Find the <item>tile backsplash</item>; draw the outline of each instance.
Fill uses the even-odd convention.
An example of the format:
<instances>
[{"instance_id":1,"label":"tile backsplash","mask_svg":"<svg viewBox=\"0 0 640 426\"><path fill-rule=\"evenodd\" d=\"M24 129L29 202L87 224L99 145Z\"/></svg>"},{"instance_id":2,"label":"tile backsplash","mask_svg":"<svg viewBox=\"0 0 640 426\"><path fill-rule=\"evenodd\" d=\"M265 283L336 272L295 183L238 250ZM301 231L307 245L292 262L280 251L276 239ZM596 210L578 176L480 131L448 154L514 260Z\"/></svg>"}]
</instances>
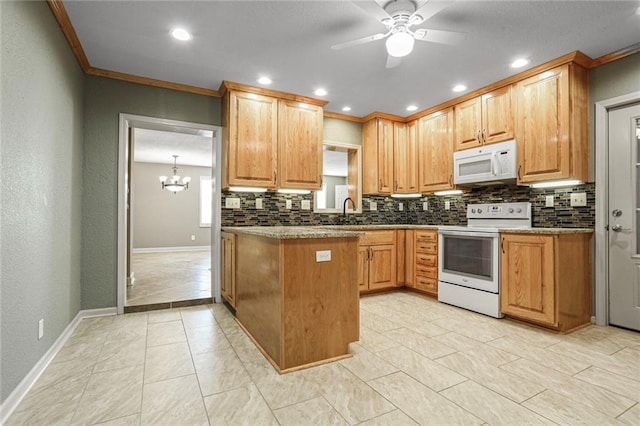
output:
<instances>
[{"instance_id":1,"label":"tile backsplash","mask_svg":"<svg viewBox=\"0 0 640 426\"><path fill-rule=\"evenodd\" d=\"M291 195L272 192L255 194L222 192L222 226L293 226L354 224L420 224L443 225L466 225L466 205L471 203L523 202L528 201L532 203L533 227L570 227L593 228L595 224L595 183L588 183L579 186L551 189L533 189L528 187L508 186L499 186L475 188L461 195L440 197L431 195L416 199L395 199L390 197L365 195L363 199L362 214L349 214L346 219L340 214L313 213L313 194L305 195ZM571 207L570 202L570 194L586 192L587 207ZM240 207L232 209L224 208L226 197L240 198ZM547 195L552 195L554 199L554 207L544 207ZM301 200L310 200L311 210L301 210ZM256 209L256 198L262 198L263 209ZM371 202L377 202L377 210L371 211L369 207ZM291 209L286 208L286 200L291 200ZM423 201L428 202L428 210L423 210ZM450 202L450 210L445 210L445 201ZM399 203L403 203L403 211L399 209Z\"/></svg>"}]
</instances>

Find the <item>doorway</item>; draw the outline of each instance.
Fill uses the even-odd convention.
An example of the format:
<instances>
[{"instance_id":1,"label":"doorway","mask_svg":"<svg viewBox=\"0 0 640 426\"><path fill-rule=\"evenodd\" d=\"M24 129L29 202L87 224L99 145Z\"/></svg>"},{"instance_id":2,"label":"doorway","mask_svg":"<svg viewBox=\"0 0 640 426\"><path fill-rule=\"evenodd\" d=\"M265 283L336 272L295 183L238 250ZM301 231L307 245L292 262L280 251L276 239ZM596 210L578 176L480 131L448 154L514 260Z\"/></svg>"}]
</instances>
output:
<instances>
[{"instance_id":1,"label":"doorway","mask_svg":"<svg viewBox=\"0 0 640 426\"><path fill-rule=\"evenodd\" d=\"M598 183L596 213L596 320L599 325L613 325L634 330L640 331L640 247L638 247L639 231L637 224L640 214L640 93L637 93L596 104L596 158L599 159L596 166L596 179Z\"/></svg>"},{"instance_id":2,"label":"doorway","mask_svg":"<svg viewBox=\"0 0 640 426\"><path fill-rule=\"evenodd\" d=\"M220 127L149 117L120 114L119 174L118 197L118 313L183 306L220 300L220 160ZM178 185L168 188L174 175L179 176Z\"/></svg>"}]
</instances>

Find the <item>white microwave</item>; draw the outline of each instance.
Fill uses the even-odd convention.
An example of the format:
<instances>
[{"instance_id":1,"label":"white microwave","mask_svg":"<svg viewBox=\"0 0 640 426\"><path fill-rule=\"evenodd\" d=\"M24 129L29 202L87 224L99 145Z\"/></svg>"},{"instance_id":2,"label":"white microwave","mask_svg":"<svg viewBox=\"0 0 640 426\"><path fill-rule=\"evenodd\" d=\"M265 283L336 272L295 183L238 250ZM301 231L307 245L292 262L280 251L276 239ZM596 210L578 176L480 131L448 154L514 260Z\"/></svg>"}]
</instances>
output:
<instances>
[{"instance_id":1,"label":"white microwave","mask_svg":"<svg viewBox=\"0 0 640 426\"><path fill-rule=\"evenodd\" d=\"M495 144L485 145L479 148L470 149L454 153L454 183L462 185L482 185L514 183L517 175L516 140L512 140Z\"/></svg>"}]
</instances>

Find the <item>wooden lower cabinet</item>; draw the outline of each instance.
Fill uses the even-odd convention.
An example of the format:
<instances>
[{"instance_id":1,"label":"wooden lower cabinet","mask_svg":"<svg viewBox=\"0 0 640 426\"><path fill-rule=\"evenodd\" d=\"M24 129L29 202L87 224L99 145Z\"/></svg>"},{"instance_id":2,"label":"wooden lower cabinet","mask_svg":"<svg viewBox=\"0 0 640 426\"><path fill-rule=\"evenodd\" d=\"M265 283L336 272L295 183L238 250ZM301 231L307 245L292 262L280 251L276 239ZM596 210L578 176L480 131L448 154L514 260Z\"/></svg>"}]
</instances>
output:
<instances>
[{"instance_id":1,"label":"wooden lower cabinet","mask_svg":"<svg viewBox=\"0 0 640 426\"><path fill-rule=\"evenodd\" d=\"M365 236L361 237L358 250L358 284L361 292L366 292L374 290L379 290L396 287L397 281L397 275L396 230L385 230L383 231L367 231Z\"/></svg>"},{"instance_id":2,"label":"wooden lower cabinet","mask_svg":"<svg viewBox=\"0 0 640 426\"><path fill-rule=\"evenodd\" d=\"M235 295L236 291L236 284L235 280L236 274L235 243L235 234L226 233L222 240L222 269L221 292L222 296L232 307L236 308L236 299Z\"/></svg>"},{"instance_id":3,"label":"wooden lower cabinet","mask_svg":"<svg viewBox=\"0 0 640 426\"><path fill-rule=\"evenodd\" d=\"M414 277L413 288L437 297L438 287L438 235L436 230L416 230L414 233L415 260L414 261Z\"/></svg>"},{"instance_id":4,"label":"wooden lower cabinet","mask_svg":"<svg viewBox=\"0 0 640 426\"><path fill-rule=\"evenodd\" d=\"M502 233L501 238L501 311L506 315L564 332L589 324L591 315L591 234L564 234L544 235L509 233Z\"/></svg>"}]
</instances>

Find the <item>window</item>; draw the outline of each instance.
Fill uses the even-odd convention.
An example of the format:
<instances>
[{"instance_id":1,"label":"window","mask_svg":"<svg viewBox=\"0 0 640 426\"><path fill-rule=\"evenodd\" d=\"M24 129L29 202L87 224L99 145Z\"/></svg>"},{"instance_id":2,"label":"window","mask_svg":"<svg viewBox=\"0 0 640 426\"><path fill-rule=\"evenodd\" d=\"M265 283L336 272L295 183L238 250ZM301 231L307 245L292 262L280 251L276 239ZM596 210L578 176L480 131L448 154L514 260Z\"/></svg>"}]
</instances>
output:
<instances>
[{"instance_id":1,"label":"window","mask_svg":"<svg viewBox=\"0 0 640 426\"><path fill-rule=\"evenodd\" d=\"M320 213L333 213L342 212L344 200L348 197L355 201L357 212L361 212L361 146L337 142L325 141L323 145L323 179L322 189L315 192L314 211ZM347 212L353 212L351 203Z\"/></svg>"},{"instance_id":2,"label":"window","mask_svg":"<svg viewBox=\"0 0 640 426\"><path fill-rule=\"evenodd\" d=\"M200 176L200 227L211 227L212 215L212 180L210 176Z\"/></svg>"}]
</instances>

